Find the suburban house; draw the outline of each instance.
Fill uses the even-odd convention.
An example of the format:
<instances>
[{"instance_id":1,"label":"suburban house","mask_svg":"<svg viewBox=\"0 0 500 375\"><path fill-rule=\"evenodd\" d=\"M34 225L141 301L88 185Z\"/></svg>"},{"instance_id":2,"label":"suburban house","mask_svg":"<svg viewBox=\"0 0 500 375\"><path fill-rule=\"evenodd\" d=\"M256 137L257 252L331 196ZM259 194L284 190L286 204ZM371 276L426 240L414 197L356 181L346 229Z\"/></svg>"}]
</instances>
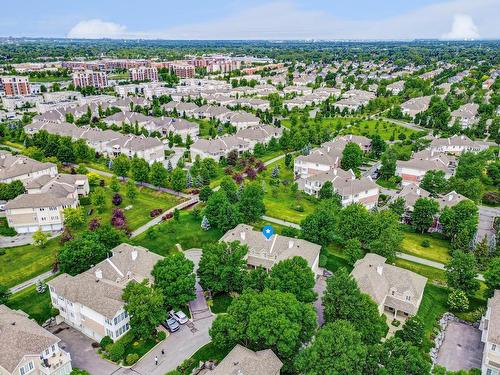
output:
<instances>
[{"instance_id":1,"label":"suburban house","mask_svg":"<svg viewBox=\"0 0 500 375\"><path fill-rule=\"evenodd\" d=\"M59 347L60 339L45 329L38 325L35 321L31 320L27 314L19 310L12 310L8 307L4 305L0 305L0 374L4 375L24 375L28 374L39 375L68 375L72 372L71 355Z\"/></svg>"},{"instance_id":2,"label":"suburban house","mask_svg":"<svg viewBox=\"0 0 500 375\"><path fill-rule=\"evenodd\" d=\"M254 268L261 266L269 271L277 262L297 256L304 258L308 263L315 275L318 274L319 261L319 257L321 246L304 240L274 234L268 239L259 231L255 231L252 227L244 224L239 225L225 233L221 240L228 243L238 241L243 245L248 245L247 262L248 266Z\"/></svg>"},{"instance_id":3,"label":"suburban house","mask_svg":"<svg viewBox=\"0 0 500 375\"><path fill-rule=\"evenodd\" d=\"M151 121L151 117L145 115L141 113L126 111L122 112L118 112L112 115L107 117L102 120L108 126L114 125L120 127L124 124L133 125L137 124L140 128L146 127L144 126Z\"/></svg>"},{"instance_id":4,"label":"suburban house","mask_svg":"<svg viewBox=\"0 0 500 375\"><path fill-rule=\"evenodd\" d=\"M73 208L77 207L79 203L79 197L89 194L89 185L87 176L83 175L75 175L61 174L53 177L45 175L29 181L25 184L27 192L16 197L5 204L5 213L8 225L19 233L31 233L38 230L45 231L58 231L63 229L64 223L63 210L70 207Z\"/></svg>"},{"instance_id":5,"label":"suburban house","mask_svg":"<svg viewBox=\"0 0 500 375\"><path fill-rule=\"evenodd\" d=\"M423 112L427 110L429 106L431 98L430 96L421 97L413 98L405 102L400 106L403 114L407 115L414 118L417 113Z\"/></svg>"},{"instance_id":6,"label":"suburban house","mask_svg":"<svg viewBox=\"0 0 500 375\"><path fill-rule=\"evenodd\" d=\"M405 85L405 81L401 80L402 81L397 81L386 86L386 90L391 92L393 96L394 95L397 95L403 90Z\"/></svg>"},{"instance_id":7,"label":"suburban house","mask_svg":"<svg viewBox=\"0 0 500 375\"><path fill-rule=\"evenodd\" d=\"M221 157L227 157L230 151L236 150L240 156L242 153L251 149L250 143L234 135L227 135L211 139L199 139L190 147L191 155L193 159L198 155L203 159L209 157L217 161L219 161Z\"/></svg>"},{"instance_id":8,"label":"suburban house","mask_svg":"<svg viewBox=\"0 0 500 375\"><path fill-rule=\"evenodd\" d=\"M403 219L404 222L409 222L411 216L411 212L413 212L415 202L421 198L430 198L430 193L417 185L417 184L411 182L403 186L402 190L398 192L390 198L389 203L395 202L398 198L402 198L405 203L405 211Z\"/></svg>"},{"instance_id":9,"label":"suburban house","mask_svg":"<svg viewBox=\"0 0 500 375\"><path fill-rule=\"evenodd\" d=\"M56 164L50 163L45 163L20 155L13 155L9 152L0 150L0 183L9 183L18 180L24 183L30 180L43 176L48 176L53 177L58 173Z\"/></svg>"},{"instance_id":10,"label":"suburban house","mask_svg":"<svg viewBox=\"0 0 500 375\"><path fill-rule=\"evenodd\" d=\"M212 375L279 375L283 364L270 348L268 349L255 352L241 345L237 344L219 364L212 370L206 373Z\"/></svg>"},{"instance_id":11,"label":"suburban house","mask_svg":"<svg viewBox=\"0 0 500 375\"><path fill-rule=\"evenodd\" d=\"M299 179L298 184L300 189L308 194L317 196L324 183L328 181L332 182L334 192L340 195L343 207L353 203L359 203L363 205L368 209L374 208L378 204L379 190L378 185L369 177L362 177L358 180L352 171L353 170L345 171L339 168L334 168L325 172L312 175L304 179Z\"/></svg>"},{"instance_id":12,"label":"suburban house","mask_svg":"<svg viewBox=\"0 0 500 375\"><path fill-rule=\"evenodd\" d=\"M105 335L115 340L123 336L130 328L130 319L124 308L122 297L123 290L130 281L141 282L145 279L152 280L151 272L154 266L162 257L140 246L134 246L123 243L114 248L111 256L88 270L76 276L71 276L67 274L62 274L48 282L52 305L60 311L58 320L63 321L94 340L99 342Z\"/></svg>"},{"instance_id":13,"label":"suburban house","mask_svg":"<svg viewBox=\"0 0 500 375\"><path fill-rule=\"evenodd\" d=\"M432 140L430 144L429 149L432 153L440 153L461 154L465 152L472 152L476 153L488 149L488 144L483 142L474 141L464 135L455 135L448 138L436 138Z\"/></svg>"},{"instance_id":14,"label":"suburban house","mask_svg":"<svg viewBox=\"0 0 500 375\"><path fill-rule=\"evenodd\" d=\"M175 135L179 135L184 143L189 135L193 141L198 138L199 130L199 124L186 120L182 118L164 117L163 116L158 118L153 117L149 123L145 125L145 129L150 133L157 131L163 135L161 136L168 136L171 132Z\"/></svg>"},{"instance_id":15,"label":"suburban house","mask_svg":"<svg viewBox=\"0 0 500 375\"><path fill-rule=\"evenodd\" d=\"M469 127L478 121L477 113L478 114L479 105L475 103L468 103L459 107L458 109L451 112L451 120L449 124L454 125L456 121L461 127L465 128Z\"/></svg>"},{"instance_id":16,"label":"suburban house","mask_svg":"<svg viewBox=\"0 0 500 375\"><path fill-rule=\"evenodd\" d=\"M481 340L484 344L484 349L482 361L481 372L482 375L500 375L500 290L495 290L494 294L495 295L488 300L486 313L481 320L480 327L479 327L482 332Z\"/></svg>"},{"instance_id":17,"label":"suburban house","mask_svg":"<svg viewBox=\"0 0 500 375\"><path fill-rule=\"evenodd\" d=\"M390 312L395 317L399 314L405 316L415 315L418 311L422 298L427 279L426 278L411 271L385 263L387 259L374 253L367 253L364 258L357 260L351 274L356 281L361 292L368 294L374 301L378 305L379 313Z\"/></svg>"},{"instance_id":18,"label":"suburban house","mask_svg":"<svg viewBox=\"0 0 500 375\"><path fill-rule=\"evenodd\" d=\"M189 102L178 102L172 101L161 106L168 113L174 112L174 110L181 116L193 116L195 113L199 108L196 104Z\"/></svg>"},{"instance_id":19,"label":"suburban house","mask_svg":"<svg viewBox=\"0 0 500 375\"><path fill-rule=\"evenodd\" d=\"M445 178L450 178L454 173L454 169L456 165L456 161L455 158L445 154L434 154L427 150L414 154L413 158L407 161L397 160L396 165L396 175L402 178L402 185L414 184L419 185L426 172L432 170L443 171L445 174Z\"/></svg>"},{"instance_id":20,"label":"suburban house","mask_svg":"<svg viewBox=\"0 0 500 375\"><path fill-rule=\"evenodd\" d=\"M257 143L263 144L267 144L273 138L278 139L282 136L283 132L283 128L279 128L269 125L260 125L258 126L254 126L243 129L236 132L235 136L240 138L249 143L252 149Z\"/></svg>"},{"instance_id":21,"label":"suburban house","mask_svg":"<svg viewBox=\"0 0 500 375\"><path fill-rule=\"evenodd\" d=\"M260 124L260 118L250 113L243 111L238 111L234 112L230 112L226 114L222 117L222 122L229 122L233 126L235 126L239 130L247 128L252 126L256 126Z\"/></svg>"}]
</instances>

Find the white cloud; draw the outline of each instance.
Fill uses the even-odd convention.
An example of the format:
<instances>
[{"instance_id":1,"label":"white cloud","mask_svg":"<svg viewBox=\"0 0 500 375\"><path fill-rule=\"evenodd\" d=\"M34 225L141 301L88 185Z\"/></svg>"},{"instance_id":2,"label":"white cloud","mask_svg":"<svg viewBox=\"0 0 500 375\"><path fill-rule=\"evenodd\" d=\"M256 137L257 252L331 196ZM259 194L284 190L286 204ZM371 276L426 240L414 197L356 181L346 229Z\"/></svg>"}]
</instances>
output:
<instances>
[{"instance_id":1,"label":"white cloud","mask_svg":"<svg viewBox=\"0 0 500 375\"><path fill-rule=\"evenodd\" d=\"M125 26L100 20L82 21L68 32L68 37L97 38L148 38L171 39L332 39L403 39L426 38L466 39L482 37L487 38L500 38L500 26L495 16L500 5L500 0L442 0L436 3L418 8L397 16L374 20L350 20L339 17L323 9L314 9L311 5L306 8L298 6L295 0L275 0L259 5L243 8L215 19L184 24L160 30L129 31ZM452 30L448 28L452 23Z\"/></svg>"},{"instance_id":2,"label":"white cloud","mask_svg":"<svg viewBox=\"0 0 500 375\"><path fill-rule=\"evenodd\" d=\"M479 37L478 29L473 20L469 15L461 14L454 15L451 31L441 36L443 39L460 40L467 40L480 38Z\"/></svg>"},{"instance_id":3,"label":"white cloud","mask_svg":"<svg viewBox=\"0 0 500 375\"><path fill-rule=\"evenodd\" d=\"M91 19L78 22L76 25L71 28L67 35L68 38L95 39L104 38L127 38L128 33L126 26L111 22L107 22L100 19Z\"/></svg>"}]
</instances>

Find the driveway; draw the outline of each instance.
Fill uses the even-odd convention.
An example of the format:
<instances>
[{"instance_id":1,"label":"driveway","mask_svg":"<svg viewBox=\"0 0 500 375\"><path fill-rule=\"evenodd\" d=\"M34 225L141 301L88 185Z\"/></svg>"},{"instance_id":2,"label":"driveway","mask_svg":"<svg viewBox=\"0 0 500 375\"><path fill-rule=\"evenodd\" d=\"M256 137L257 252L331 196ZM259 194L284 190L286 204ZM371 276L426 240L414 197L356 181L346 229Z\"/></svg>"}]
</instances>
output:
<instances>
[{"instance_id":1,"label":"driveway","mask_svg":"<svg viewBox=\"0 0 500 375\"><path fill-rule=\"evenodd\" d=\"M64 323L53 327L52 326L49 330L61 339L60 346L61 348L70 353L72 360L72 366L78 368L86 370L93 375L107 375L111 374L120 368L120 367L101 358L94 350L91 345L93 341L85 335Z\"/></svg>"},{"instance_id":2,"label":"driveway","mask_svg":"<svg viewBox=\"0 0 500 375\"><path fill-rule=\"evenodd\" d=\"M33 238L33 233L28 233L24 234L18 234L12 237L6 236L0 236L0 248L7 248L21 246L31 244L34 242ZM63 231L56 231L50 233L49 239L59 236Z\"/></svg>"},{"instance_id":3,"label":"driveway","mask_svg":"<svg viewBox=\"0 0 500 375\"><path fill-rule=\"evenodd\" d=\"M479 206L479 219L477 232L476 237L476 241L478 242L482 241L485 236L487 237L489 243L492 242L495 236L495 231L493 227L495 217L500 216L500 209L491 207Z\"/></svg>"},{"instance_id":4,"label":"driveway","mask_svg":"<svg viewBox=\"0 0 500 375\"><path fill-rule=\"evenodd\" d=\"M324 321L324 316L323 311L324 309L322 305L322 297L326 288L327 284L326 283L326 277L322 275L321 275L317 277L314 289L318 296L317 300L314 303L314 307L316 311L317 317L317 323L320 327L323 325Z\"/></svg>"},{"instance_id":5,"label":"driveway","mask_svg":"<svg viewBox=\"0 0 500 375\"><path fill-rule=\"evenodd\" d=\"M204 291L199 283L199 279L196 275L196 282L195 286L196 290L196 296L195 300L189 302L189 307L192 317L193 322L199 321L199 320L207 318L212 317L212 314L210 310L204 295ZM184 252L186 258L191 260L194 264L194 272L197 273L198 265L201 258L202 253L202 249L191 249Z\"/></svg>"},{"instance_id":6,"label":"driveway","mask_svg":"<svg viewBox=\"0 0 500 375\"><path fill-rule=\"evenodd\" d=\"M481 341L481 332L480 330L466 324L453 321L450 321L447 326L444 340L439 350L436 363L451 371L468 370L474 368L481 368L481 363L484 345Z\"/></svg>"}]
</instances>

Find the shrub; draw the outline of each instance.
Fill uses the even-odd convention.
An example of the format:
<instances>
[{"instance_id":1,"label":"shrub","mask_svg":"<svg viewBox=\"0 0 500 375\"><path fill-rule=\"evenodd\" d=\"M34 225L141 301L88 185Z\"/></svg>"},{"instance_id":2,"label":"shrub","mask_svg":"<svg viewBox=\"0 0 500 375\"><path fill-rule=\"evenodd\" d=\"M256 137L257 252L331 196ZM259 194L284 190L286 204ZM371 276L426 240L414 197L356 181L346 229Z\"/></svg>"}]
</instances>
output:
<instances>
[{"instance_id":1,"label":"shrub","mask_svg":"<svg viewBox=\"0 0 500 375\"><path fill-rule=\"evenodd\" d=\"M0 256L1 256L6 254L6 250L4 249L0 249Z\"/></svg>"},{"instance_id":2,"label":"shrub","mask_svg":"<svg viewBox=\"0 0 500 375\"><path fill-rule=\"evenodd\" d=\"M139 357L140 356L136 353L131 353L133 354L128 354L126 358L126 364L130 366L134 364L138 361Z\"/></svg>"},{"instance_id":3,"label":"shrub","mask_svg":"<svg viewBox=\"0 0 500 375\"><path fill-rule=\"evenodd\" d=\"M487 192L483 195L482 199L484 203L492 205L496 205L500 204L500 193L494 192L490 191L492 192Z\"/></svg>"},{"instance_id":4,"label":"shrub","mask_svg":"<svg viewBox=\"0 0 500 375\"><path fill-rule=\"evenodd\" d=\"M92 218L88 225L88 229L91 231L93 231L97 229L101 226L100 220L97 218Z\"/></svg>"},{"instance_id":5,"label":"shrub","mask_svg":"<svg viewBox=\"0 0 500 375\"><path fill-rule=\"evenodd\" d=\"M457 289L451 291L448 297L448 305L450 309L450 310L458 312L464 311L468 309L469 307L469 300L466 293L464 291Z\"/></svg>"},{"instance_id":6,"label":"shrub","mask_svg":"<svg viewBox=\"0 0 500 375\"><path fill-rule=\"evenodd\" d=\"M122 202L123 199L122 198L120 194L119 193L115 193L112 199L112 203L116 206L119 206Z\"/></svg>"},{"instance_id":7,"label":"shrub","mask_svg":"<svg viewBox=\"0 0 500 375\"><path fill-rule=\"evenodd\" d=\"M90 205L91 203L90 197L86 196L83 196L79 198L79 201L80 205L85 206Z\"/></svg>"},{"instance_id":8,"label":"shrub","mask_svg":"<svg viewBox=\"0 0 500 375\"><path fill-rule=\"evenodd\" d=\"M391 322L391 325L395 327L399 327L401 323L399 320L395 319Z\"/></svg>"},{"instance_id":9,"label":"shrub","mask_svg":"<svg viewBox=\"0 0 500 375\"><path fill-rule=\"evenodd\" d=\"M165 214L162 219L166 221L167 220L171 219L173 216L173 212L169 212Z\"/></svg>"},{"instance_id":10,"label":"shrub","mask_svg":"<svg viewBox=\"0 0 500 375\"><path fill-rule=\"evenodd\" d=\"M99 344L101 348L105 348L109 345L111 345L113 344L113 340L108 336L104 336L101 340Z\"/></svg>"},{"instance_id":11,"label":"shrub","mask_svg":"<svg viewBox=\"0 0 500 375\"><path fill-rule=\"evenodd\" d=\"M111 360L115 362L119 362L123 357L125 353L125 349L123 343L119 341L117 341L117 342L109 346L109 348L108 353Z\"/></svg>"},{"instance_id":12,"label":"shrub","mask_svg":"<svg viewBox=\"0 0 500 375\"><path fill-rule=\"evenodd\" d=\"M294 208L295 211L300 212L304 212L304 207L301 205L296 205Z\"/></svg>"},{"instance_id":13,"label":"shrub","mask_svg":"<svg viewBox=\"0 0 500 375\"><path fill-rule=\"evenodd\" d=\"M425 248L429 248L430 246L430 241L428 239L424 239L421 243L421 246Z\"/></svg>"},{"instance_id":14,"label":"shrub","mask_svg":"<svg viewBox=\"0 0 500 375\"><path fill-rule=\"evenodd\" d=\"M146 235L148 239L153 240L157 238L158 238L158 231L153 227L149 228L148 229L146 232Z\"/></svg>"},{"instance_id":15,"label":"shrub","mask_svg":"<svg viewBox=\"0 0 500 375\"><path fill-rule=\"evenodd\" d=\"M158 209L154 209L150 211L150 217L154 218L155 217L159 216L162 212L163 210L160 208L156 208Z\"/></svg>"},{"instance_id":16,"label":"shrub","mask_svg":"<svg viewBox=\"0 0 500 375\"><path fill-rule=\"evenodd\" d=\"M157 335L158 340L162 341L166 339L166 333L163 331L159 331Z\"/></svg>"},{"instance_id":17,"label":"shrub","mask_svg":"<svg viewBox=\"0 0 500 375\"><path fill-rule=\"evenodd\" d=\"M325 268L324 267L326 266L328 259L329 258L325 255L320 255L319 260L319 267Z\"/></svg>"}]
</instances>

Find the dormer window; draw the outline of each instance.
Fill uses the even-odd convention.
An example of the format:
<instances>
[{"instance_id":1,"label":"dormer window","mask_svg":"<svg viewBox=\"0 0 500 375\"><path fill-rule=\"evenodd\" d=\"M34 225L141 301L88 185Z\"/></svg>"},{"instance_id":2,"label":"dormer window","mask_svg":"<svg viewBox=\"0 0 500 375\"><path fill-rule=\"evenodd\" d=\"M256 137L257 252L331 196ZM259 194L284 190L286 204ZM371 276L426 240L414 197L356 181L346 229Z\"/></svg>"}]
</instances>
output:
<instances>
[{"instance_id":1,"label":"dormer window","mask_svg":"<svg viewBox=\"0 0 500 375\"><path fill-rule=\"evenodd\" d=\"M410 301L411 300L411 296L406 296L406 301Z\"/></svg>"}]
</instances>

